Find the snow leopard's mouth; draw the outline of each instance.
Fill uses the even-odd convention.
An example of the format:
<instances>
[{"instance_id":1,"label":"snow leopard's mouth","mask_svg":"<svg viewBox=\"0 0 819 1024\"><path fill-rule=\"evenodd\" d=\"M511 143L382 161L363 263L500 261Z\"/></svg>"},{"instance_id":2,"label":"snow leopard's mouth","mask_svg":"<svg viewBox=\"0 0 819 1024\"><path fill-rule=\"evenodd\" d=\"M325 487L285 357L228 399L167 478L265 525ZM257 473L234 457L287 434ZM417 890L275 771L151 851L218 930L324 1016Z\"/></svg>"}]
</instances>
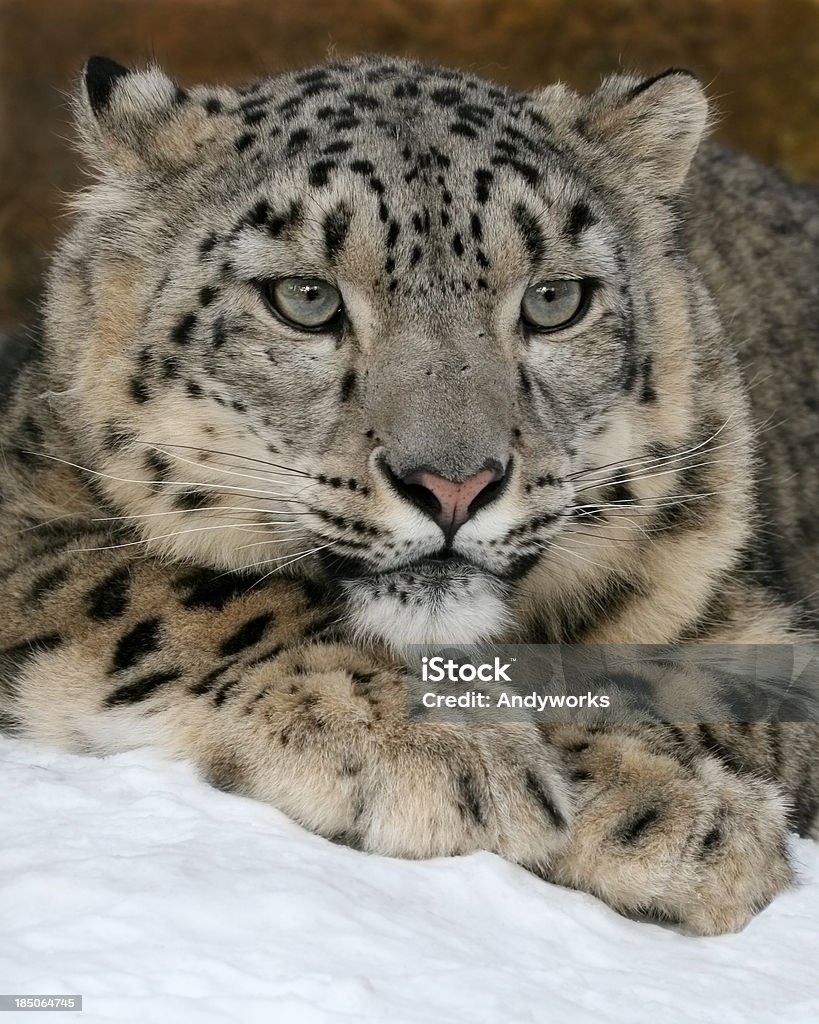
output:
<instances>
[{"instance_id":1,"label":"snow leopard's mouth","mask_svg":"<svg viewBox=\"0 0 819 1024\"><path fill-rule=\"evenodd\" d=\"M514 579L494 573L487 567L451 551L441 551L381 570L357 560L328 555L324 561L328 584L337 590L345 609L344 618L357 636L380 640L397 649L409 643L470 643L497 636L510 624L510 603L514 589Z\"/></svg>"}]
</instances>

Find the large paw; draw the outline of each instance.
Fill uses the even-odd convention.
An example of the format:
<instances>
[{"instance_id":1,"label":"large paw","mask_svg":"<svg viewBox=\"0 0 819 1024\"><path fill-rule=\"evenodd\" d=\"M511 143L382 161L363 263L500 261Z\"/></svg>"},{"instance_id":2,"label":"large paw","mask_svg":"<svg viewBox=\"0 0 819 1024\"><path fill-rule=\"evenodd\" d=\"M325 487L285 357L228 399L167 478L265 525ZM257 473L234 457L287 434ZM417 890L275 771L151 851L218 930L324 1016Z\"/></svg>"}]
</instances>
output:
<instances>
[{"instance_id":1,"label":"large paw","mask_svg":"<svg viewBox=\"0 0 819 1024\"><path fill-rule=\"evenodd\" d=\"M569 840L548 874L555 881L594 893L622 913L670 920L692 934L712 935L738 931L794 879L787 852L786 802L772 785L748 776L735 774L713 758L701 757L688 764L651 751L637 738L602 733L586 737L589 744L578 743L574 752L579 801Z\"/></svg>"}]
</instances>

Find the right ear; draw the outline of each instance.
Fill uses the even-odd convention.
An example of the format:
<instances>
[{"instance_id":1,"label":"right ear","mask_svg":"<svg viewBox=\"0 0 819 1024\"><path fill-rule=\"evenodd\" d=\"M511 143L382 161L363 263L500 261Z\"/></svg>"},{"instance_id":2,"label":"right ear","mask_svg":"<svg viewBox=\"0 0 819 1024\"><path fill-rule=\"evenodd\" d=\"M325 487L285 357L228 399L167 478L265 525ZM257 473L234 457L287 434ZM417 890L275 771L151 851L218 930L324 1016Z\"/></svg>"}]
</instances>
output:
<instances>
[{"instance_id":1,"label":"right ear","mask_svg":"<svg viewBox=\"0 0 819 1024\"><path fill-rule=\"evenodd\" d=\"M198 158L201 147L208 142L217 144L220 137L217 118L208 117L199 105L189 102L186 93L157 66L133 71L106 57L94 56L86 63L75 103L75 116L82 147L91 162L104 168L112 167L127 174L141 174L168 170Z\"/></svg>"}]
</instances>

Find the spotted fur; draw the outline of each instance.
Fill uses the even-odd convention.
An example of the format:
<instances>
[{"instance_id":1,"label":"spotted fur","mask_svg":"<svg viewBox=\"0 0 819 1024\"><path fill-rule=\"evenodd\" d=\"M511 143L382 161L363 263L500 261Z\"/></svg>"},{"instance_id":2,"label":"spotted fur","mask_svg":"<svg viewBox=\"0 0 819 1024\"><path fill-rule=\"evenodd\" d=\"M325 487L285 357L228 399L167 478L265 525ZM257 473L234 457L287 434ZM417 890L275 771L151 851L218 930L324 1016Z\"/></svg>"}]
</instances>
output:
<instances>
[{"instance_id":1,"label":"spotted fur","mask_svg":"<svg viewBox=\"0 0 819 1024\"><path fill-rule=\"evenodd\" d=\"M407 720L402 645L411 641L674 642L687 640L784 643L808 638L815 563L816 297L819 208L815 194L706 143L707 106L700 84L686 72L608 78L591 97L557 86L526 95L460 72L384 58L360 58L258 81L245 88L181 88L156 67L134 72L98 57L89 62L75 105L81 145L95 174L50 273L42 338L4 348L0 670L0 723L8 732L90 754L147 746L194 761L214 786L268 800L317 833L372 852L414 857L490 849L552 880L595 892L621 911L664 917L697 934L736 930L791 881L786 830L814 831L819 799L819 747L815 725L696 725L655 720L636 725L459 726ZM346 315L332 331L307 334L277 318L266 300L269 282L295 274L331 280L342 294ZM449 543L412 482L422 470L461 482L490 466L499 478ZM588 281L585 315L555 336L522 327L520 301L529 284L562 277Z\"/></svg>"}]
</instances>

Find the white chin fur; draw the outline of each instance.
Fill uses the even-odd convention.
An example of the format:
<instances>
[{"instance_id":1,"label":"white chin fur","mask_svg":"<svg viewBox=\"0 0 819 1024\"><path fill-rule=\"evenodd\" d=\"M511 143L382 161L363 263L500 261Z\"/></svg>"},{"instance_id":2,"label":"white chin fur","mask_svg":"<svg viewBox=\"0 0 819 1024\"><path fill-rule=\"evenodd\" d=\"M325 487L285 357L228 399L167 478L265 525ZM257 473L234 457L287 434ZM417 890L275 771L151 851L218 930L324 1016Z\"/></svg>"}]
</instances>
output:
<instances>
[{"instance_id":1,"label":"white chin fur","mask_svg":"<svg viewBox=\"0 0 819 1024\"><path fill-rule=\"evenodd\" d=\"M510 613L496 585L483 576L476 575L468 579L460 579L450 587L435 587L422 591L414 589L402 601L398 593L389 593L385 587L371 584L365 580L345 584L348 605L347 622L357 639L378 641L398 651L408 644L468 644L488 640L500 634L510 624Z\"/></svg>"}]
</instances>

